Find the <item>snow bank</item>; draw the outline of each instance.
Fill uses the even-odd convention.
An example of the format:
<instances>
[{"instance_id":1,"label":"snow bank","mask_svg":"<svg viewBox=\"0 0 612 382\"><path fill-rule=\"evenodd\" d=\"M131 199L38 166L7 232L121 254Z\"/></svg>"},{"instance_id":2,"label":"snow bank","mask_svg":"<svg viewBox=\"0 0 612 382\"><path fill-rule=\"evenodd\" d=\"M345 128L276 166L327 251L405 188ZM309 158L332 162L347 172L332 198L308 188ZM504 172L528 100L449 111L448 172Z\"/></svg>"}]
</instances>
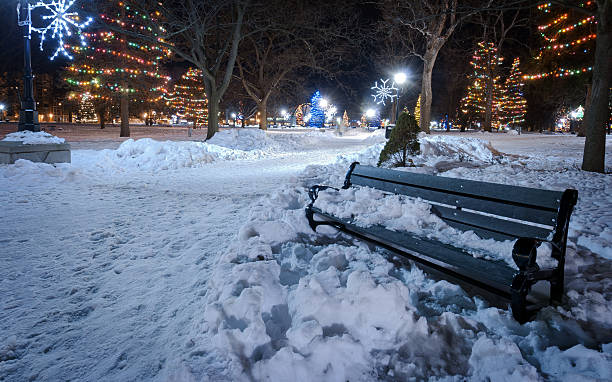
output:
<instances>
[{"instance_id":1,"label":"snow bank","mask_svg":"<svg viewBox=\"0 0 612 382\"><path fill-rule=\"evenodd\" d=\"M26 184L34 184L43 180L50 180L60 182L67 182L79 179L84 176L82 170L74 167L67 163L63 163L51 164L32 162L28 160L19 159L12 165L4 166L0 166L0 179L4 179L11 182Z\"/></svg>"},{"instance_id":2,"label":"snow bank","mask_svg":"<svg viewBox=\"0 0 612 382\"><path fill-rule=\"evenodd\" d=\"M435 281L416 267L395 268L379 250L365 245L328 227L321 227L316 235L308 227L303 208L309 201L305 190L315 182L341 186L349 157L341 157L336 165L308 168L296 181L253 205L249 216L234 242L213 270L201 332L193 332L202 339L194 351L205 351L211 344L217 351L229 351L231 369L237 380L353 381L368 380L499 380L508 381L609 379L612 368L612 268L604 251L610 246L612 182L609 176L585 173L567 167L563 173L548 170L547 158L532 158L521 163L502 159L482 141L449 137L422 140L424 151L434 156L438 162L422 157L430 165L444 161L478 161L478 167L458 165L443 173L448 176L553 189L577 187L581 199L572 218L566 263L567 300L561 306L544 308L534 321L519 326L509 310L497 308L445 280ZM385 223L391 228L447 236L451 241L477 247L483 244L476 236L461 237L429 213L427 205L416 200L390 196L366 188L323 193L318 205L335 214L354 217L362 225ZM367 163L376 162L380 144L355 155ZM511 243L483 242L488 249L509 255ZM433 165L429 170L434 173L441 170Z\"/></svg>"},{"instance_id":3,"label":"snow bank","mask_svg":"<svg viewBox=\"0 0 612 382\"><path fill-rule=\"evenodd\" d=\"M490 143L481 139L441 135L428 135L424 133L419 133L419 139L421 154L419 155L410 157L415 165L421 167L430 168L443 167L449 163L468 163L472 166L493 163L501 163L507 160L500 153L493 149ZM339 163L347 164L357 161L365 165L376 166L381 152L384 147L384 138L382 143L379 138L384 137L384 132L377 135L373 135L370 139L373 145L357 153L337 158Z\"/></svg>"},{"instance_id":4,"label":"snow bank","mask_svg":"<svg viewBox=\"0 0 612 382\"><path fill-rule=\"evenodd\" d=\"M57 144L64 143L65 139L54 136L46 132L19 131L12 133L6 135L2 141L21 141L25 144Z\"/></svg>"},{"instance_id":5,"label":"snow bank","mask_svg":"<svg viewBox=\"0 0 612 382\"><path fill-rule=\"evenodd\" d=\"M301 150L311 150L318 147L323 142L339 138L331 134L313 132L305 134L271 133L256 129L232 129L219 132L206 142L183 141L158 141L148 138L136 140L130 139L122 143L117 150L103 150L93 165L99 169L115 171L138 170L152 171L199 167L217 161L250 160L289 154Z\"/></svg>"}]
</instances>

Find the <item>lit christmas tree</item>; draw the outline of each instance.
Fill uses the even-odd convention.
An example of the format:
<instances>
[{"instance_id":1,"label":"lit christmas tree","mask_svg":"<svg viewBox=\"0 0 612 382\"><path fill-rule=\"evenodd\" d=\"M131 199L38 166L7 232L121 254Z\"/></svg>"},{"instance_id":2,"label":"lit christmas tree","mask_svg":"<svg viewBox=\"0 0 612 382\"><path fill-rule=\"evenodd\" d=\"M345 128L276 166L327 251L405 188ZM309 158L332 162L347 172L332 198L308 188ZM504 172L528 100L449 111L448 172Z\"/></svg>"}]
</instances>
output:
<instances>
[{"instance_id":1,"label":"lit christmas tree","mask_svg":"<svg viewBox=\"0 0 612 382\"><path fill-rule=\"evenodd\" d=\"M170 78L162 73L160 62L169 56L171 51L158 45L133 41L126 36L111 30L99 29L90 33L83 33L89 42L88 46L71 46L67 49L74 51L75 61L68 69L67 83L78 88L80 93L90 93L96 102L115 102L120 98L121 120L121 136L129 136L129 104L138 105L143 110L149 110L161 101L167 92L166 86ZM127 2L110 2L106 12L99 17L107 24L114 25L120 28L157 38L157 32L148 26L150 16L132 10Z\"/></svg>"},{"instance_id":2,"label":"lit christmas tree","mask_svg":"<svg viewBox=\"0 0 612 382\"><path fill-rule=\"evenodd\" d=\"M415 107L414 114L414 116L416 120L417 124L420 124L420 117L421 111L420 113L421 107L421 95L420 93Z\"/></svg>"},{"instance_id":3,"label":"lit christmas tree","mask_svg":"<svg viewBox=\"0 0 612 382\"><path fill-rule=\"evenodd\" d=\"M461 101L461 110L468 121L477 121L486 124L487 120L487 105L490 101L491 108L490 122L492 126L499 127L500 119L500 102L503 96L504 89L501 87L498 69L502 62L502 58L498 56L497 51L493 43L480 42L471 62L473 70L468 76L470 81L467 89L467 93Z\"/></svg>"},{"instance_id":4,"label":"lit christmas tree","mask_svg":"<svg viewBox=\"0 0 612 382\"><path fill-rule=\"evenodd\" d=\"M208 102L206 98L202 79L203 77L201 70L190 68L173 87L173 92L168 98L167 104L176 115L194 123L194 127L201 126L206 124L208 115Z\"/></svg>"},{"instance_id":5,"label":"lit christmas tree","mask_svg":"<svg viewBox=\"0 0 612 382\"><path fill-rule=\"evenodd\" d=\"M303 126L305 126L305 123L304 118L310 108L310 104L302 104L297 107L295 114L296 120L296 125Z\"/></svg>"},{"instance_id":6,"label":"lit christmas tree","mask_svg":"<svg viewBox=\"0 0 612 382\"><path fill-rule=\"evenodd\" d=\"M518 57L514 59L510 74L505 84L505 93L503 98L500 103L502 109L503 123L508 125L511 128L516 129L524 124L527 104L523 94L523 90L524 84L522 78L522 73L520 69L520 60Z\"/></svg>"},{"instance_id":7,"label":"lit christmas tree","mask_svg":"<svg viewBox=\"0 0 612 382\"><path fill-rule=\"evenodd\" d=\"M92 122L97 120L96 111L93 101L93 97L88 93L83 93L80 97L79 102L78 115L80 122Z\"/></svg>"},{"instance_id":8,"label":"lit christmas tree","mask_svg":"<svg viewBox=\"0 0 612 382\"><path fill-rule=\"evenodd\" d=\"M349 118L346 110L345 110L343 115L342 124L343 127L348 127L349 125Z\"/></svg>"},{"instance_id":9,"label":"lit christmas tree","mask_svg":"<svg viewBox=\"0 0 612 382\"><path fill-rule=\"evenodd\" d=\"M325 110L321 104L322 98L318 89L313 95L311 99L311 104L309 126L318 128L323 127L325 120Z\"/></svg>"},{"instance_id":10,"label":"lit christmas tree","mask_svg":"<svg viewBox=\"0 0 612 382\"><path fill-rule=\"evenodd\" d=\"M538 6L538 10L542 13L543 24L537 27L543 44L535 58L537 72L524 76L524 79L531 80L546 78L558 78L578 75L591 72L594 54L592 54L595 44L596 32L595 17L586 15L576 10L546 3ZM592 6L593 1L587 1L576 6L588 8Z\"/></svg>"}]
</instances>

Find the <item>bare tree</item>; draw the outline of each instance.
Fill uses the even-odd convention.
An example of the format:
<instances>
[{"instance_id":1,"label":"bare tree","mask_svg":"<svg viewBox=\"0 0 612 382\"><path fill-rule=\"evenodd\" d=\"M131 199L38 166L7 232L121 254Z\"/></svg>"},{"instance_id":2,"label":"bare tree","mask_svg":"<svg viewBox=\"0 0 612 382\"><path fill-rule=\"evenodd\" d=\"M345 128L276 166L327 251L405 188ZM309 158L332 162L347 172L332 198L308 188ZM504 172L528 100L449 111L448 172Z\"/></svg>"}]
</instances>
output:
<instances>
[{"instance_id":1,"label":"bare tree","mask_svg":"<svg viewBox=\"0 0 612 382\"><path fill-rule=\"evenodd\" d=\"M402 2L395 0L386 0L383 4L383 11L390 22L407 27L415 32L416 37L410 41L412 47L411 52L423 61L423 68L421 86L421 113L420 124L421 130L430 133L432 95L432 73L438 55L441 49L451 36L457 27L470 13L463 12L459 9L458 0L417 0L409 2Z\"/></svg>"},{"instance_id":2,"label":"bare tree","mask_svg":"<svg viewBox=\"0 0 612 382\"><path fill-rule=\"evenodd\" d=\"M153 39L149 36L124 30L112 25L110 27L143 40L158 43L169 49L179 58L192 64L202 71L205 91L208 101L208 122L207 139L211 138L219 129L219 104L230 83L234 69L239 45L243 36L242 31L245 14L250 3L250 0L211 0L207 1L191 0L172 0L161 2L146 0L133 0L130 5L146 15L156 15L156 21L150 23L150 27L159 32L157 38Z\"/></svg>"},{"instance_id":3,"label":"bare tree","mask_svg":"<svg viewBox=\"0 0 612 382\"><path fill-rule=\"evenodd\" d=\"M260 129L267 130L268 105L271 95L279 90L282 83L293 82L291 76L295 75L298 69L307 69L329 75L337 75L340 69L336 63L342 61L342 54L345 50L345 43L351 40L351 33L346 33L353 18L349 10L351 5L347 4L340 10L334 5L324 1L307 7L301 0L269 0L260 4L247 15L245 22L244 38L237 60L240 79L246 92L257 104L260 122Z\"/></svg>"}]
</instances>

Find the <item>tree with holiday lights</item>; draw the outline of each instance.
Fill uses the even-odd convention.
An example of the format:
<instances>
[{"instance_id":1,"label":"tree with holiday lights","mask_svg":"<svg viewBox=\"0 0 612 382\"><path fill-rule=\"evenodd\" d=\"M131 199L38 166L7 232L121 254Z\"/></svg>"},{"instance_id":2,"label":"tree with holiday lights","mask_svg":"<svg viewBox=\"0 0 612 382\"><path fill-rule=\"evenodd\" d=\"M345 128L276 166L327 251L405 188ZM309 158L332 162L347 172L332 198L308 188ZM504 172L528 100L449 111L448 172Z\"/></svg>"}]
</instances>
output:
<instances>
[{"instance_id":1,"label":"tree with holiday lights","mask_svg":"<svg viewBox=\"0 0 612 382\"><path fill-rule=\"evenodd\" d=\"M485 131L491 131L493 125L499 124L499 118L500 102L504 91L500 82L500 77L498 73L502 58L498 56L497 49L492 42L480 42L477 49L474 53L471 63L473 70L468 76L469 82L466 93L461 102L461 110L467 120L472 121L476 120L482 123Z\"/></svg>"},{"instance_id":2,"label":"tree with holiday lights","mask_svg":"<svg viewBox=\"0 0 612 382\"><path fill-rule=\"evenodd\" d=\"M420 93L415 107L414 114L415 119L418 125L420 123L421 107L421 95Z\"/></svg>"},{"instance_id":3,"label":"tree with holiday lights","mask_svg":"<svg viewBox=\"0 0 612 382\"><path fill-rule=\"evenodd\" d=\"M198 69L190 68L173 87L173 92L169 95L167 104L177 116L181 117L193 122L194 128L198 126L206 123L208 116L207 100L205 95L205 91L203 84L202 72Z\"/></svg>"},{"instance_id":4,"label":"tree with holiday lights","mask_svg":"<svg viewBox=\"0 0 612 382\"><path fill-rule=\"evenodd\" d=\"M346 110L345 110L343 115L342 124L343 127L348 127L349 125L349 118Z\"/></svg>"},{"instance_id":5,"label":"tree with holiday lights","mask_svg":"<svg viewBox=\"0 0 612 382\"><path fill-rule=\"evenodd\" d=\"M152 106L160 102L167 93L166 87L170 78L162 72L161 61L170 55L170 51L162 46L163 40L159 39L158 44L148 43L131 39L131 34L118 33L111 28L100 28L85 35L90 42L88 46L70 46L69 50L74 51L75 61L67 70L66 82L79 90L80 95L88 93L93 97L100 119L104 114L108 104L120 99L121 128L120 137L130 137L129 120L129 104L141 106L145 110L150 110ZM148 25L151 17L131 9L128 2L111 2L100 16L101 20L108 25L121 27L126 30L156 38L159 33Z\"/></svg>"},{"instance_id":6,"label":"tree with holiday lights","mask_svg":"<svg viewBox=\"0 0 612 382\"><path fill-rule=\"evenodd\" d=\"M526 99L523 94L523 89L524 85L520 68L520 60L518 57L514 59L510 74L505 83L505 92L504 96L500 102L502 114L503 123L514 129L518 128L524 124L527 105Z\"/></svg>"},{"instance_id":7,"label":"tree with holiday lights","mask_svg":"<svg viewBox=\"0 0 612 382\"><path fill-rule=\"evenodd\" d=\"M312 95L311 101L310 118L308 122L310 127L319 127L317 128L323 127L325 120L325 115L324 102L322 96L318 90Z\"/></svg>"}]
</instances>

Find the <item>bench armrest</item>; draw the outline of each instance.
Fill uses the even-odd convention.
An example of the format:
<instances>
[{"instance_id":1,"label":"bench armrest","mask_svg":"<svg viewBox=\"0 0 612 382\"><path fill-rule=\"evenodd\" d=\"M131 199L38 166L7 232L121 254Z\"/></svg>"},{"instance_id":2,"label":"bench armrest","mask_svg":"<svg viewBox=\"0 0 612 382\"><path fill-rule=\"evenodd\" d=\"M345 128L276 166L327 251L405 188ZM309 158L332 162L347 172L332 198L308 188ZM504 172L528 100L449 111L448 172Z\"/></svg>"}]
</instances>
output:
<instances>
[{"instance_id":1,"label":"bench armrest","mask_svg":"<svg viewBox=\"0 0 612 382\"><path fill-rule=\"evenodd\" d=\"M311 200L311 206L315 202L318 197L319 192L328 189L332 189L338 191L339 191L339 189L334 187L322 185L314 185L309 189L308 193Z\"/></svg>"}]
</instances>

